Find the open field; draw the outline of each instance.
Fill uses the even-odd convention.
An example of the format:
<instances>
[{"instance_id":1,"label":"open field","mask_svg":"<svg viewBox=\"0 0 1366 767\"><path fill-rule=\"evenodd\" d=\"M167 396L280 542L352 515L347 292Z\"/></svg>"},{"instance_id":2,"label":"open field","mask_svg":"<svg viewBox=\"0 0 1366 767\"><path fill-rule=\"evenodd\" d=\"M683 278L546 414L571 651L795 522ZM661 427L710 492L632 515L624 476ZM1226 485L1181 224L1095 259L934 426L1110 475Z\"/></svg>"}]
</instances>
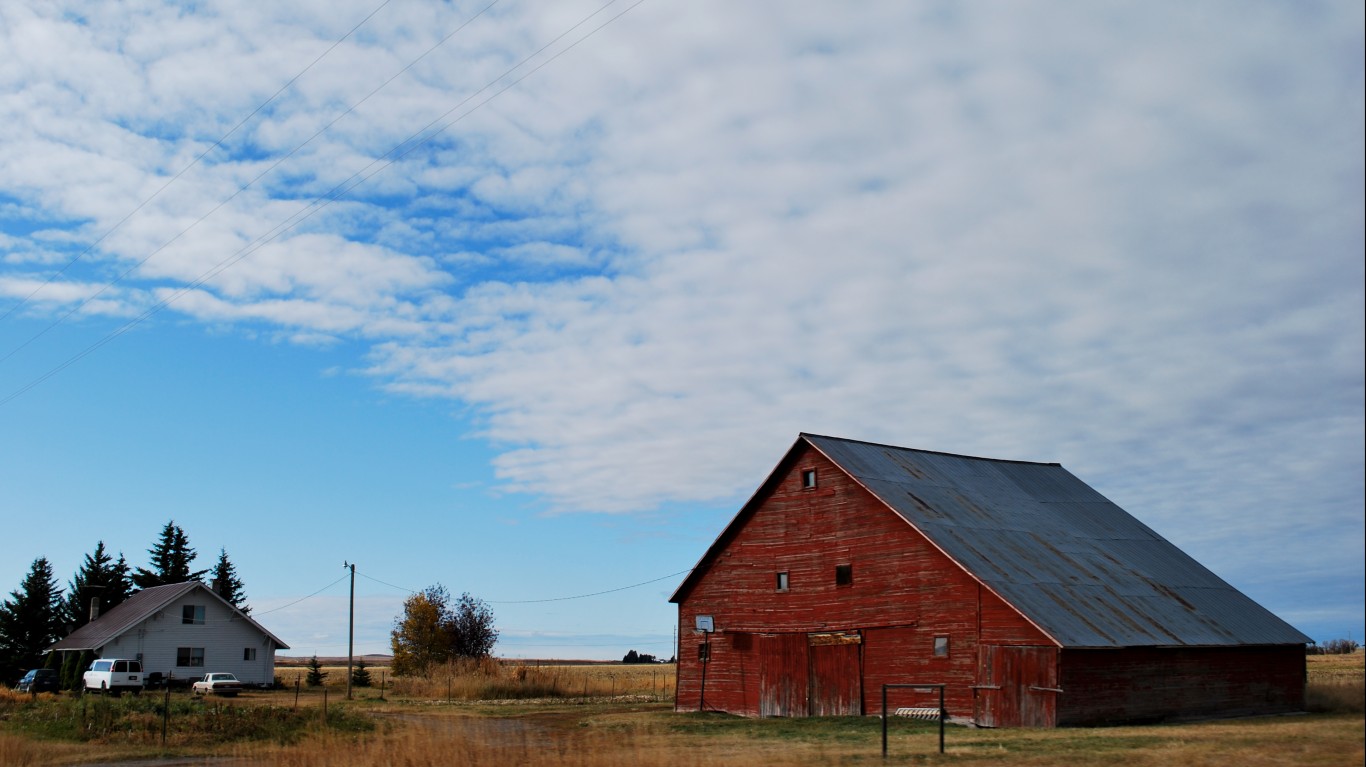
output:
<instances>
[{"instance_id":1,"label":"open field","mask_svg":"<svg viewBox=\"0 0 1366 767\"><path fill-rule=\"evenodd\" d=\"M324 696L320 690L291 690L247 693L234 700L191 701L181 693L171 695L183 718L202 717L198 738L185 727L166 751L159 746L160 718L144 712L107 720L104 732L87 740L54 722L80 702L57 696L29 697L0 692L0 764L33 767L169 755L235 756L229 764L263 764L290 767L389 767L544 765L551 767L634 767L715 765L794 767L880 764L880 721L875 717L808 719L744 719L716 714L674 713L668 700L651 701L662 670L672 683L672 666L541 666L523 671L524 693L554 680L562 692L589 689L590 695L537 698L515 697L497 701L461 699L453 690L475 691L490 680L478 668L460 679L440 673L379 698L377 689L360 690L349 703L335 686L327 688L327 725L323 723ZM1309 658L1310 694L1326 701L1325 713L1154 726L1050 730L984 730L950 726L945 756L937 754L937 731L933 723L893 720L889 764L1016 765L1210 765L1361 765L1364 760L1362 699L1366 674L1361 654ZM223 721L282 720L293 711L298 727L263 737L220 738L213 734ZM128 708L161 701L157 695L98 702ZM516 679L517 667L493 680L501 685ZM603 693L602 684L620 688L615 696Z\"/></svg>"}]
</instances>

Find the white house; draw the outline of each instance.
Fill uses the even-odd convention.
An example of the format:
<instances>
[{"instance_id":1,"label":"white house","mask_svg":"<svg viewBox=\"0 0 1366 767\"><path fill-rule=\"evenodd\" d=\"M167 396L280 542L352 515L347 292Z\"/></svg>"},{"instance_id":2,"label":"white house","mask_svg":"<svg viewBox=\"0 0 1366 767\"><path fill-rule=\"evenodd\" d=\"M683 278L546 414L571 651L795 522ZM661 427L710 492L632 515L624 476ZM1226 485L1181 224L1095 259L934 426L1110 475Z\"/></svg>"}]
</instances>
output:
<instances>
[{"instance_id":1,"label":"white house","mask_svg":"<svg viewBox=\"0 0 1366 767\"><path fill-rule=\"evenodd\" d=\"M146 674L159 673L171 679L198 678L209 672L231 672L246 685L273 683L276 650L289 648L282 641L203 584L193 581L144 589L49 648L58 652L93 652L96 658L139 659Z\"/></svg>"}]
</instances>

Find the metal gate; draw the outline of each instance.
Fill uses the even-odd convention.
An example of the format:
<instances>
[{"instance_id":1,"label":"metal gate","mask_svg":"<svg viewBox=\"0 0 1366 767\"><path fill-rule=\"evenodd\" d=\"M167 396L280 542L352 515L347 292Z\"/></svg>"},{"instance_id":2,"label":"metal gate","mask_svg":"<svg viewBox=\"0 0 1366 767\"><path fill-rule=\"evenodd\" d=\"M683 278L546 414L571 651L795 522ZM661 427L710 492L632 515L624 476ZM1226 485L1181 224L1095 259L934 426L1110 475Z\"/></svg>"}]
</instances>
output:
<instances>
[{"instance_id":1,"label":"metal gate","mask_svg":"<svg viewBox=\"0 0 1366 767\"><path fill-rule=\"evenodd\" d=\"M980 645L975 702L975 721L981 727L1056 727L1057 694L1061 692L1057 687L1057 649L1049 646L1014 646Z\"/></svg>"}]
</instances>

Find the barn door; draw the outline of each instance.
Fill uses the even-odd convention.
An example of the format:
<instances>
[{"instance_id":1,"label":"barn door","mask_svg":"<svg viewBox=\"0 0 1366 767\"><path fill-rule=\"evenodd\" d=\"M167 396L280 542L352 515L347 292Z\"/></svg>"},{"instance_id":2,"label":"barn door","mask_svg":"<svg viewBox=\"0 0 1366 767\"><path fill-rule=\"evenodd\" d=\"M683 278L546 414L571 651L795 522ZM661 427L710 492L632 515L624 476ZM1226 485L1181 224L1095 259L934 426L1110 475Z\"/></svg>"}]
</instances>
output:
<instances>
[{"instance_id":1,"label":"barn door","mask_svg":"<svg viewBox=\"0 0 1366 767\"><path fill-rule=\"evenodd\" d=\"M756 637L758 652L760 684L759 709L760 716L804 716L807 712L807 637L803 634L761 634Z\"/></svg>"},{"instance_id":2,"label":"barn door","mask_svg":"<svg viewBox=\"0 0 1366 767\"><path fill-rule=\"evenodd\" d=\"M1052 727L1056 725L1056 649L1051 647L980 645L975 702L975 721L980 727Z\"/></svg>"},{"instance_id":3,"label":"barn door","mask_svg":"<svg viewBox=\"0 0 1366 767\"><path fill-rule=\"evenodd\" d=\"M837 716L862 715L862 701L861 636L856 632L844 633L822 633L809 635L808 712L810 716Z\"/></svg>"}]
</instances>

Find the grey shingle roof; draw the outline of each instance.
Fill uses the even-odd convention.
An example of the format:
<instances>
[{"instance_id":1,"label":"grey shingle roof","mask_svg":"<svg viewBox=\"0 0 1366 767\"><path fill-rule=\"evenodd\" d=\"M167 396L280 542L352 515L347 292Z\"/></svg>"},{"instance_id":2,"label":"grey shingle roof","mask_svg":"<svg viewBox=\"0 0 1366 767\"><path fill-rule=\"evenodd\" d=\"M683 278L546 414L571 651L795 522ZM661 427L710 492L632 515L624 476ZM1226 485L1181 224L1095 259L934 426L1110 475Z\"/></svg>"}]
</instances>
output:
<instances>
[{"instance_id":1,"label":"grey shingle roof","mask_svg":"<svg viewBox=\"0 0 1366 767\"><path fill-rule=\"evenodd\" d=\"M53 645L49 650L93 650L103 647L150 617L160 609L196 589L201 589L207 594L232 609L231 605L201 583L192 581L143 589L95 620L79 628L69 636ZM275 642L279 649L289 649L285 644L250 617L238 612L242 617Z\"/></svg>"}]
</instances>

